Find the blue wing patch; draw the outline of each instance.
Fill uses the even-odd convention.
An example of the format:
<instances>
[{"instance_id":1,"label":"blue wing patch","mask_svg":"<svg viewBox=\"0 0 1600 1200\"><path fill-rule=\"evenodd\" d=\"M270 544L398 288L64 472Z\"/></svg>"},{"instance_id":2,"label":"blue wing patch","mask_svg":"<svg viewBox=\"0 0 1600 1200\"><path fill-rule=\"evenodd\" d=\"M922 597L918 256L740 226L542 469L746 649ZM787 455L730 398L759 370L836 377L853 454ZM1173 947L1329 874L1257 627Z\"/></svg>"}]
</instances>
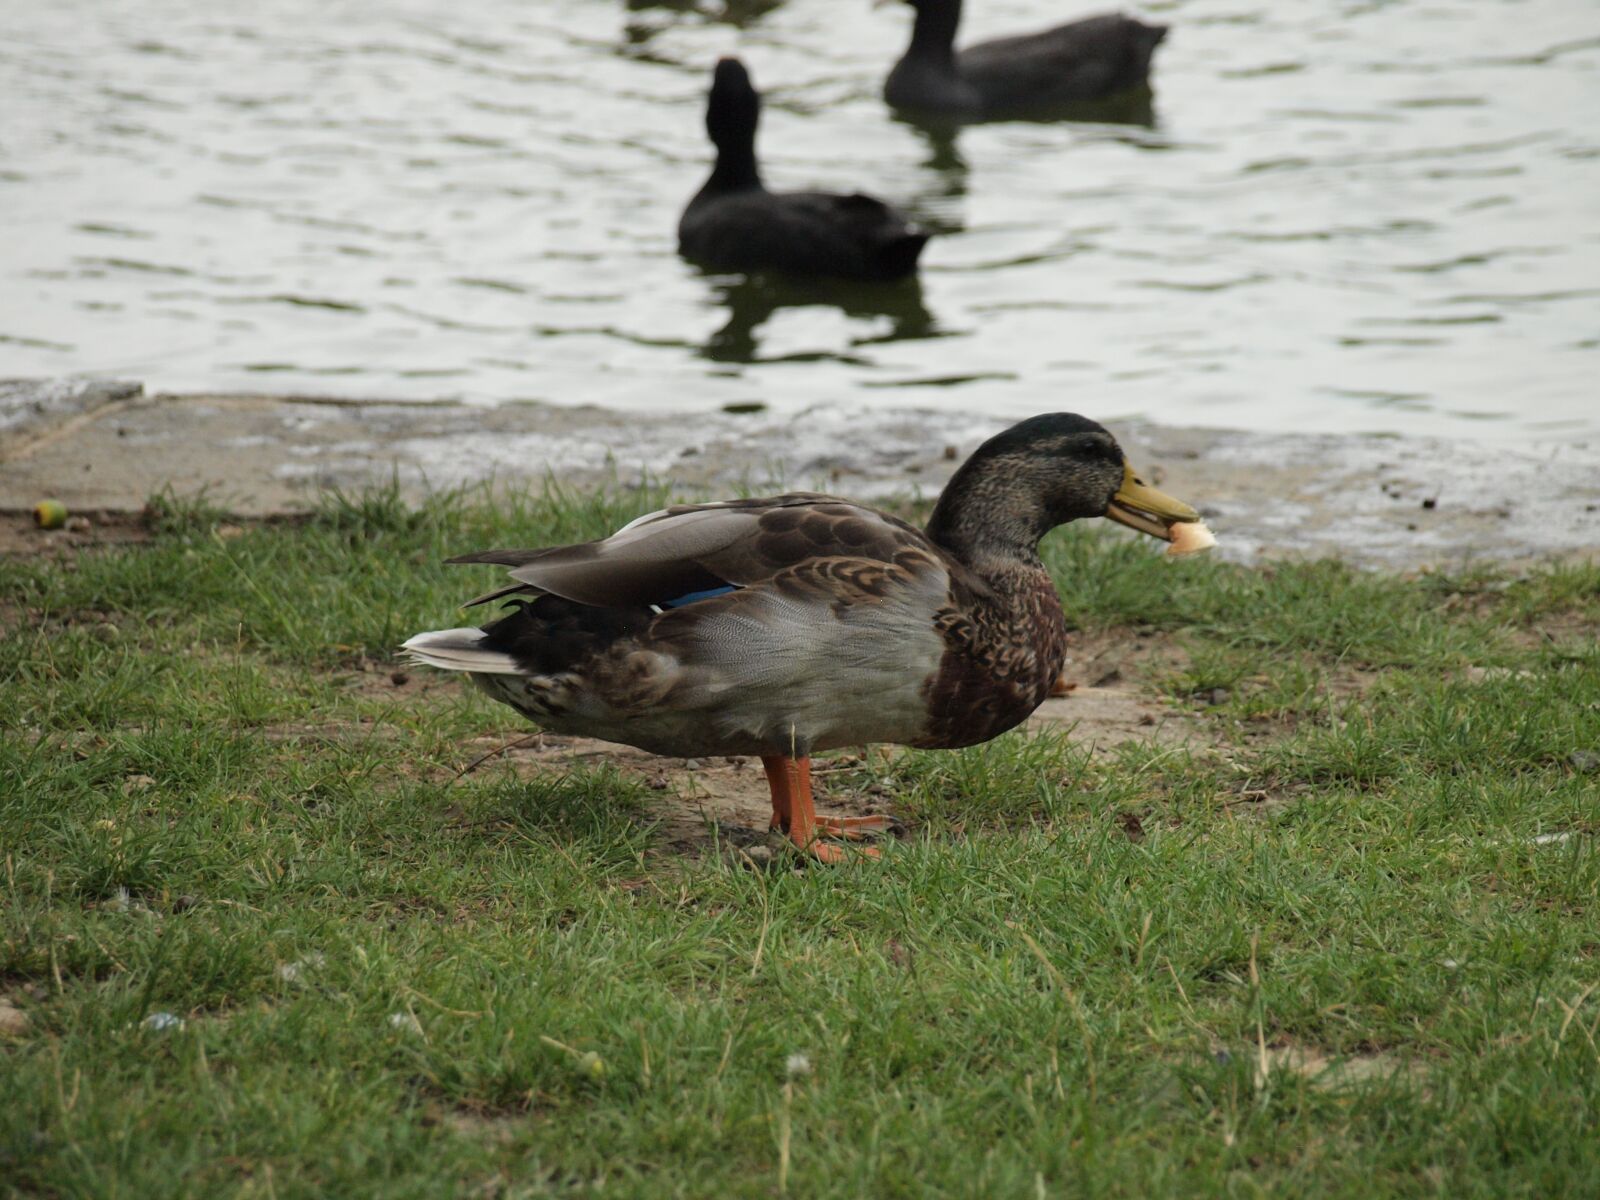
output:
<instances>
[{"instance_id":1,"label":"blue wing patch","mask_svg":"<svg viewBox=\"0 0 1600 1200\"><path fill-rule=\"evenodd\" d=\"M720 587L691 592L671 600L662 602L657 606L661 609L673 609L714 597L724 595L736 590L736 585L729 584Z\"/></svg>"}]
</instances>

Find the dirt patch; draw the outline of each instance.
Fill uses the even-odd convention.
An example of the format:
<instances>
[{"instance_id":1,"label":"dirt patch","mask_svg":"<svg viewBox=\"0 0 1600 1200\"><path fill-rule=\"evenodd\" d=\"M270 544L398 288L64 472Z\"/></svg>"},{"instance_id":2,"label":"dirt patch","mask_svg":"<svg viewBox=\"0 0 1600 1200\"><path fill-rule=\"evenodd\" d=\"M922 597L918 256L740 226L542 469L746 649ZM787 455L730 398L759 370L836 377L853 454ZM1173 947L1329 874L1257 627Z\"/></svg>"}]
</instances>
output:
<instances>
[{"instance_id":1,"label":"dirt patch","mask_svg":"<svg viewBox=\"0 0 1600 1200\"><path fill-rule=\"evenodd\" d=\"M1158 682L1181 671L1188 662L1187 654L1174 638L1145 630L1117 628L1071 633L1057 696L1048 699L1029 720L1029 728L1066 727L1071 742L1090 745L1099 753L1109 752L1130 741L1153 742L1164 746L1209 745L1215 740L1194 715L1164 700L1157 692Z\"/></svg>"},{"instance_id":2,"label":"dirt patch","mask_svg":"<svg viewBox=\"0 0 1600 1200\"><path fill-rule=\"evenodd\" d=\"M1379 1051L1341 1055L1314 1047L1291 1044L1280 1046L1269 1046L1254 1055L1257 1087L1265 1086L1276 1076L1292 1075L1300 1077L1316 1088L1331 1091L1359 1089L1366 1086L1381 1086L1386 1083L1405 1085L1419 1081L1424 1073L1422 1064L1385 1051Z\"/></svg>"},{"instance_id":3,"label":"dirt patch","mask_svg":"<svg viewBox=\"0 0 1600 1200\"><path fill-rule=\"evenodd\" d=\"M1600 622L1591 615L1580 610L1568 610L1542 613L1532 619L1527 627L1513 631L1510 636L1511 644L1518 648L1544 651L1558 657L1585 659L1600 636Z\"/></svg>"},{"instance_id":4,"label":"dirt patch","mask_svg":"<svg viewBox=\"0 0 1600 1200\"><path fill-rule=\"evenodd\" d=\"M39 558L51 561L69 561L83 552L105 546L142 543L150 540L151 534L146 521L140 512L93 511L70 513L67 527L51 530L39 528L28 511L0 512L0 557Z\"/></svg>"},{"instance_id":5,"label":"dirt patch","mask_svg":"<svg viewBox=\"0 0 1600 1200\"><path fill-rule=\"evenodd\" d=\"M360 698L384 701L404 700L408 702L429 698L463 686L463 680L446 673L429 669L420 669L390 661L365 659L340 678L339 682L346 693Z\"/></svg>"},{"instance_id":6,"label":"dirt patch","mask_svg":"<svg viewBox=\"0 0 1600 1200\"><path fill-rule=\"evenodd\" d=\"M772 849L782 844L779 836L768 846L768 823L772 812L764 772L758 759L744 757L693 759L662 758L622 744L531 731L521 738L484 737L462 747L475 753L461 767L466 774L499 766L530 778L563 773L580 767L612 766L661 798L648 806L648 816L657 829L655 852L675 857L704 854L721 845L736 853L760 846ZM813 789L819 812L834 815L863 815L884 811L881 799L836 786L833 781L850 760L819 760L814 768Z\"/></svg>"}]
</instances>

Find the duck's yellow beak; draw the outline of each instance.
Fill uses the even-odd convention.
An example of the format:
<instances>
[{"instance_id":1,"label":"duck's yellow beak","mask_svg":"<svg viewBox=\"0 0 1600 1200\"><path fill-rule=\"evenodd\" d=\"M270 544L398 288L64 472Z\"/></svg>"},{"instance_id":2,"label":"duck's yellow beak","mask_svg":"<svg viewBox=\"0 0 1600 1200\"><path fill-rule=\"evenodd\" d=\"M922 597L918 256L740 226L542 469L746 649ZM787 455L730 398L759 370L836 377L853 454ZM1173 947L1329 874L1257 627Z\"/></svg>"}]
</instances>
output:
<instances>
[{"instance_id":1,"label":"duck's yellow beak","mask_svg":"<svg viewBox=\"0 0 1600 1200\"><path fill-rule=\"evenodd\" d=\"M1172 540L1172 527L1179 524L1200 521L1200 514L1190 506L1144 483L1130 465L1125 465L1123 484L1115 494L1105 515L1111 520L1163 540Z\"/></svg>"}]
</instances>

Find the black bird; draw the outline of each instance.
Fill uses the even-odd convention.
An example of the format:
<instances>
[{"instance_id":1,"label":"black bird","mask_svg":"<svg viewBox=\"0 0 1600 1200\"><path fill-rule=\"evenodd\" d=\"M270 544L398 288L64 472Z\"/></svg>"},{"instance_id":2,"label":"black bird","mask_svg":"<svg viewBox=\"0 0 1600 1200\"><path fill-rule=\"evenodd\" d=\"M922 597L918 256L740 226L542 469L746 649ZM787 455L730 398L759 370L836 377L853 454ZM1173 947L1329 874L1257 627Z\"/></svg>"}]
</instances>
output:
<instances>
[{"instance_id":1,"label":"black bird","mask_svg":"<svg viewBox=\"0 0 1600 1200\"><path fill-rule=\"evenodd\" d=\"M680 254L714 268L738 270L775 269L795 274L884 281L911 275L929 235L909 224L899 213L874 197L816 192L773 193L764 188L753 149L761 103L744 66L735 58L718 61L708 101L706 127L717 152L714 172L685 208L678 229Z\"/></svg>"},{"instance_id":2,"label":"black bird","mask_svg":"<svg viewBox=\"0 0 1600 1200\"><path fill-rule=\"evenodd\" d=\"M961 0L905 0L916 12L911 44L885 80L884 96L891 106L912 112L978 119L1040 115L1075 103L1103 100L1147 87L1151 57L1168 30L1118 13L1090 17L1036 33L987 41L957 52L953 45L961 14Z\"/></svg>"}]
</instances>

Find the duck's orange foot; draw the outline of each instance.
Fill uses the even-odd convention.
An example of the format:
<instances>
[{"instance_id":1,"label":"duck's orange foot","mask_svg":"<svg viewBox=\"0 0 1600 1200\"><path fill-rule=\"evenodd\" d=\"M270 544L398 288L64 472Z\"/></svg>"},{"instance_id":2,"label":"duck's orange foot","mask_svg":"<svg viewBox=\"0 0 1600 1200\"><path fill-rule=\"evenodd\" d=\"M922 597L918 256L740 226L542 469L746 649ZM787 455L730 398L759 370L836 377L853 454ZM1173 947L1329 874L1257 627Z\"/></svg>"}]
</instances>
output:
<instances>
[{"instance_id":1,"label":"duck's orange foot","mask_svg":"<svg viewBox=\"0 0 1600 1200\"><path fill-rule=\"evenodd\" d=\"M899 828L901 824L891 816L875 815L840 817L818 816L815 822L820 835L854 841L862 839L874 833L890 832Z\"/></svg>"},{"instance_id":2,"label":"duck's orange foot","mask_svg":"<svg viewBox=\"0 0 1600 1200\"><path fill-rule=\"evenodd\" d=\"M881 857L881 852L877 847L867 846L841 846L815 839L806 844L802 844L791 836L791 840L801 853L809 856L820 863L831 865L840 864L856 859L877 859Z\"/></svg>"},{"instance_id":3,"label":"duck's orange foot","mask_svg":"<svg viewBox=\"0 0 1600 1200\"><path fill-rule=\"evenodd\" d=\"M822 863L841 863L853 857L878 858L882 852L870 847L844 848L822 840L830 836L852 841L861 840L868 831L879 831L890 828L891 818L883 816L843 817L817 817L814 810L808 759L771 756L762 759L772 794L772 829L783 829L791 843L803 853Z\"/></svg>"},{"instance_id":4,"label":"duck's orange foot","mask_svg":"<svg viewBox=\"0 0 1600 1200\"><path fill-rule=\"evenodd\" d=\"M886 815L868 815L843 817L815 816L813 824L814 836L834 838L850 841L860 841L876 833L889 832L900 828L899 820ZM790 832L792 822L785 822L775 813L770 823L770 829L781 829L786 833Z\"/></svg>"}]
</instances>

